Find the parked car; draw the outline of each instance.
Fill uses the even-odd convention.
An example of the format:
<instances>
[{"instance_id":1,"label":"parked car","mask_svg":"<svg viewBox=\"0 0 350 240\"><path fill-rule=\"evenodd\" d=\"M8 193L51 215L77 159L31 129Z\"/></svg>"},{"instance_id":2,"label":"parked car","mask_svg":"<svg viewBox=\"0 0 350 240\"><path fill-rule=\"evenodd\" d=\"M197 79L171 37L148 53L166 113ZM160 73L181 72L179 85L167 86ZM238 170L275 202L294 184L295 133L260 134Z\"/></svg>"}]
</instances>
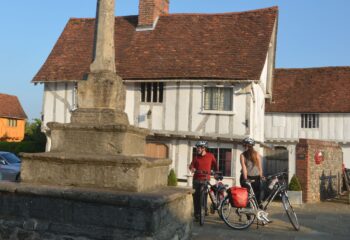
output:
<instances>
[{"instance_id":1,"label":"parked car","mask_svg":"<svg viewBox=\"0 0 350 240\"><path fill-rule=\"evenodd\" d=\"M13 181L19 181L20 179L21 160L14 154L13 153L0 151L0 180Z\"/></svg>"}]
</instances>

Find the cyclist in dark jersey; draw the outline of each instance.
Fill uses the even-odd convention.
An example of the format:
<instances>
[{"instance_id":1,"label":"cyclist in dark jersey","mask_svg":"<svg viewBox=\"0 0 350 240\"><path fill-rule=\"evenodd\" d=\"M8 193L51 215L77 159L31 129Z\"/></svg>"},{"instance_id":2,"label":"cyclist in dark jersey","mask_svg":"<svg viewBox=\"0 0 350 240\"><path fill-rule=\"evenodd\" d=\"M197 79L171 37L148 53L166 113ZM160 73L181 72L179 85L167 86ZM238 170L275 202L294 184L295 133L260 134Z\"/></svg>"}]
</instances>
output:
<instances>
[{"instance_id":1,"label":"cyclist in dark jersey","mask_svg":"<svg viewBox=\"0 0 350 240\"><path fill-rule=\"evenodd\" d=\"M201 185L205 179L210 180L210 175L211 170L218 171L217 161L212 153L208 152L208 143L205 141L198 141L196 144L196 149L197 153L189 166L190 171L195 173L193 177L193 188L195 191L193 195L194 215L197 220L200 213L200 189ZM199 171L207 174L208 175L197 173L194 171ZM206 208L206 216L208 214Z\"/></svg>"}]
</instances>

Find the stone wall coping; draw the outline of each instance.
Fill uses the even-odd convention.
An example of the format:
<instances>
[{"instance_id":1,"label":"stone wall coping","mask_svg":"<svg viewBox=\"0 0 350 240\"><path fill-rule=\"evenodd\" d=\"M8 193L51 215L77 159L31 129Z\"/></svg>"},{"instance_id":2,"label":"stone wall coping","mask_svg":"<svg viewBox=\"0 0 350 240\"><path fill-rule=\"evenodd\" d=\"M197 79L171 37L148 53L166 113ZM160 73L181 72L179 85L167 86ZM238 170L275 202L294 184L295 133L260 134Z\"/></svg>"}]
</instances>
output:
<instances>
[{"instance_id":1,"label":"stone wall coping","mask_svg":"<svg viewBox=\"0 0 350 240\"><path fill-rule=\"evenodd\" d=\"M53 122L46 123L50 130L61 130L65 129L74 130L97 131L110 132L124 132L135 133L137 134L146 136L150 134L150 130L148 129L136 127L131 125L121 124L94 124L96 125L77 123L66 123L66 124L54 122Z\"/></svg>"},{"instance_id":2,"label":"stone wall coping","mask_svg":"<svg viewBox=\"0 0 350 240\"><path fill-rule=\"evenodd\" d=\"M193 190L191 188L177 187L164 187L148 192L124 192L106 188L102 189L64 186L55 186L25 183L4 182L0 182L0 194L12 193L36 196L44 196L86 202L108 204L121 206L125 206L133 208L141 208L145 207L149 208L156 209L175 200L183 197L187 194L192 194Z\"/></svg>"},{"instance_id":3,"label":"stone wall coping","mask_svg":"<svg viewBox=\"0 0 350 240\"><path fill-rule=\"evenodd\" d=\"M84 164L91 163L103 165L113 165L118 166L122 165L126 166L137 167L143 166L143 167L168 166L171 164L171 160L167 159L147 157L143 155L121 155L123 154L115 155L91 154L83 154L60 152L46 152L42 153L20 153L20 157L32 160L46 161L54 161L57 163L67 164L68 162L76 164Z\"/></svg>"}]
</instances>

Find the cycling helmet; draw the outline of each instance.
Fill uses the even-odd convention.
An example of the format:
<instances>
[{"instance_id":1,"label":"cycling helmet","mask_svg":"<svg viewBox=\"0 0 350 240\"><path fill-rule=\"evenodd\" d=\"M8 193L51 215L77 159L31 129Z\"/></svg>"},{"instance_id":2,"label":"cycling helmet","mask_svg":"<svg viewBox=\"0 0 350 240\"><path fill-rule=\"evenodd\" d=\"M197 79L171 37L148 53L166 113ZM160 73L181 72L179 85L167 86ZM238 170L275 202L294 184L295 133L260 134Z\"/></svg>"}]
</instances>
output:
<instances>
[{"instance_id":1,"label":"cycling helmet","mask_svg":"<svg viewBox=\"0 0 350 240\"><path fill-rule=\"evenodd\" d=\"M255 143L254 139L253 139L249 137L248 137L244 139L243 139L242 143L245 145L249 145L254 146L255 144Z\"/></svg>"},{"instance_id":2,"label":"cycling helmet","mask_svg":"<svg viewBox=\"0 0 350 240\"><path fill-rule=\"evenodd\" d=\"M195 146L198 147L204 147L208 149L208 142L206 141L198 141Z\"/></svg>"}]
</instances>

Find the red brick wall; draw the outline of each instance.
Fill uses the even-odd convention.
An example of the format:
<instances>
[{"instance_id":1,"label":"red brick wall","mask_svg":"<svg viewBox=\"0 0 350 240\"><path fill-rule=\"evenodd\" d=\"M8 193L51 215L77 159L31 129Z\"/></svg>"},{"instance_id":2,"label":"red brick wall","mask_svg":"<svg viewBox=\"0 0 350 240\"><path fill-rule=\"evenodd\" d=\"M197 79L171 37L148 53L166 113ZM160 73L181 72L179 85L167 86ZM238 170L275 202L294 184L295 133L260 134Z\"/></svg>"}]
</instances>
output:
<instances>
[{"instance_id":1,"label":"red brick wall","mask_svg":"<svg viewBox=\"0 0 350 240\"><path fill-rule=\"evenodd\" d=\"M298 177L302 186L303 194L303 202L317 202L333 196L338 193L340 177L342 168L343 156L341 148L337 143L326 141L304 139L300 139L296 147L296 174ZM316 164L315 157L316 152L322 152L323 160L320 164Z\"/></svg>"},{"instance_id":2,"label":"red brick wall","mask_svg":"<svg viewBox=\"0 0 350 240\"><path fill-rule=\"evenodd\" d=\"M160 15L169 13L169 0L140 0L139 5L139 20L138 25L142 27L143 26L152 26L157 17Z\"/></svg>"}]
</instances>

